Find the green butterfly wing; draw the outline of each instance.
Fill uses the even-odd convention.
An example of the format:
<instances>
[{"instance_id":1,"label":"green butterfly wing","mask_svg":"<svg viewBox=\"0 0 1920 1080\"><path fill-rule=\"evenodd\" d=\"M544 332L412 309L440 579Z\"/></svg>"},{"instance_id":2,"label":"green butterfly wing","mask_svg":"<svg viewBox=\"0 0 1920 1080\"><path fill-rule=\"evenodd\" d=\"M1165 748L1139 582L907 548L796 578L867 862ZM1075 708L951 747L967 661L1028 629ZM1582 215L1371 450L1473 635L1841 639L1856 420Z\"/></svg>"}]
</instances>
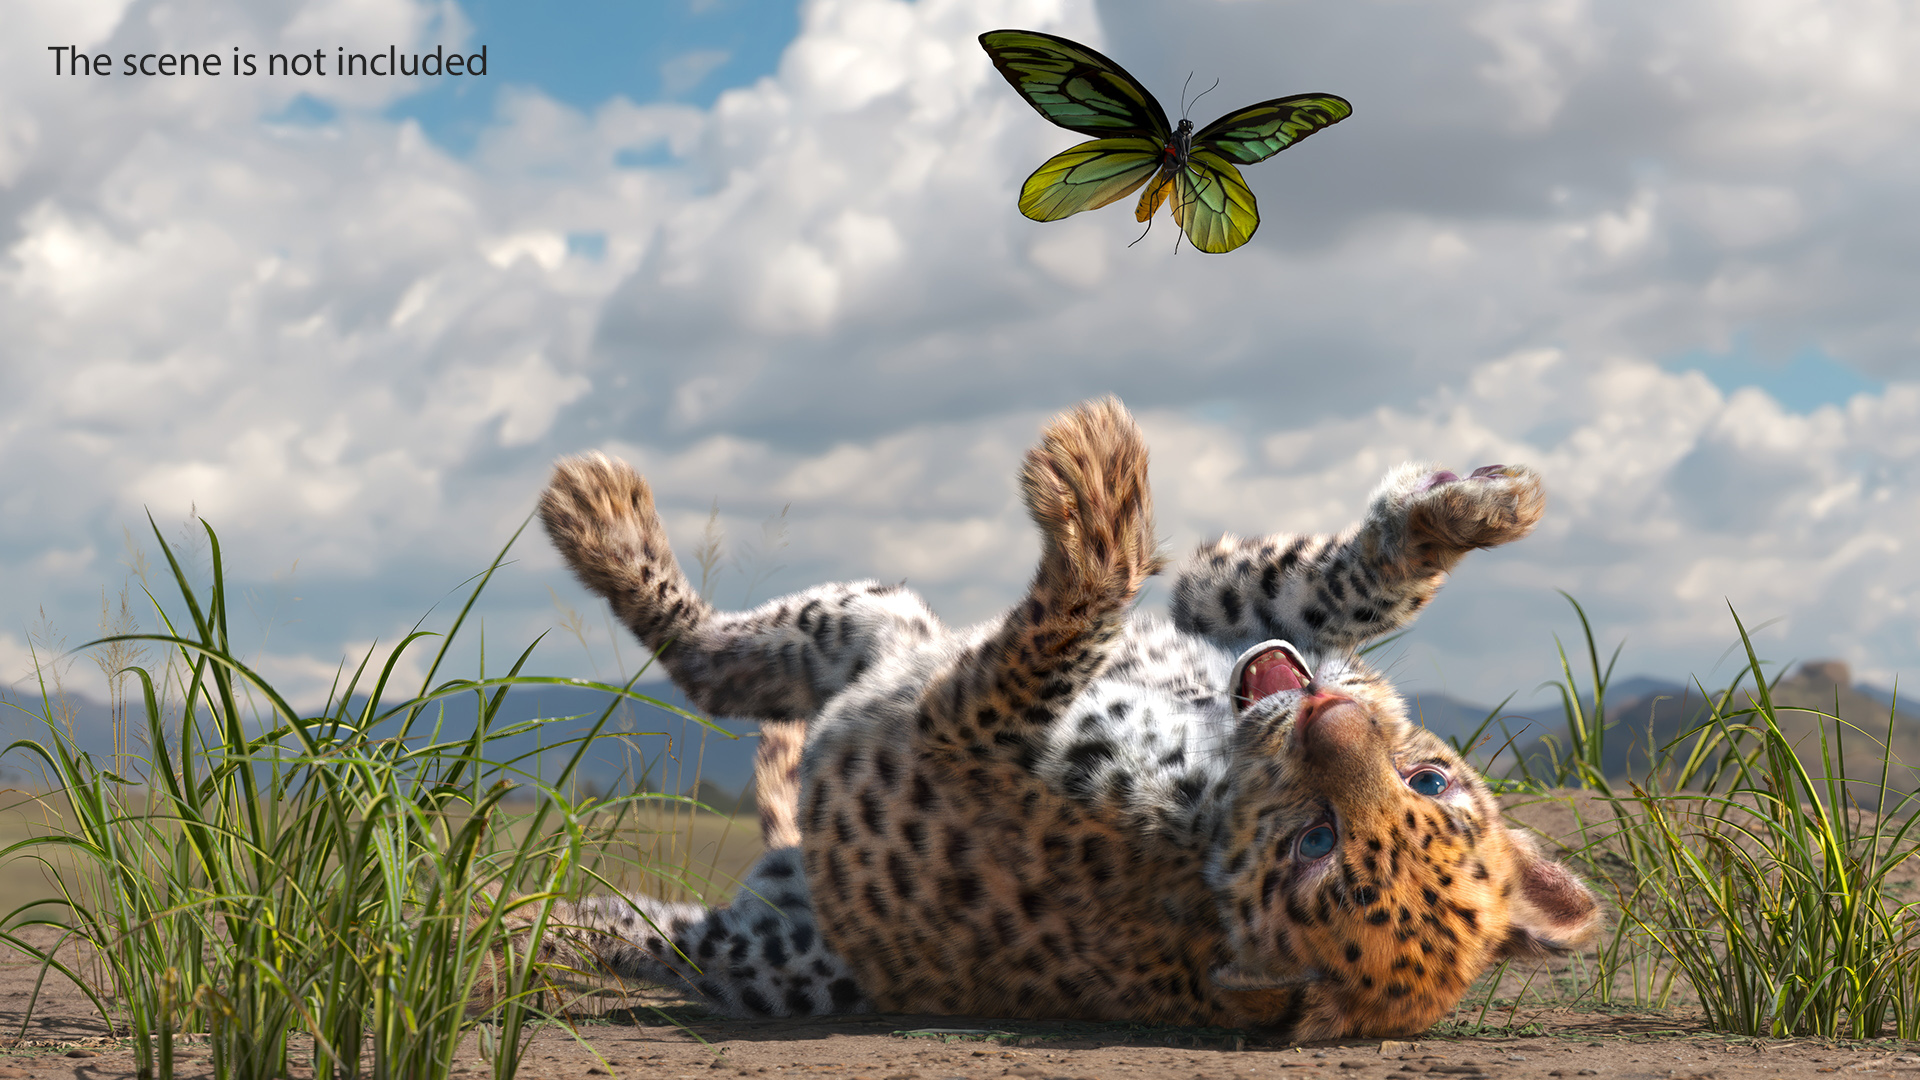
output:
<instances>
[{"instance_id":1,"label":"green butterfly wing","mask_svg":"<svg viewBox=\"0 0 1920 1080\"><path fill-rule=\"evenodd\" d=\"M1214 151L1195 148L1184 168L1175 175L1171 206L1175 220L1198 250L1209 253L1224 253L1245 244L1259 226L1259 217L1255 197L1234 164Z\"/></svg>"},{"instance_id":2,"label":"green butterfly wing","mask_svg":"<svg viewBox=\"0 0 1920 1080\"><path fill-rule=\"evenodd\" d=\"M1352 105L1336 95L1306 94L1273 99L1252 105L1223 116L1195 134L1192 143L1195 150L1209 149L1241 164L1251 164L1263 161L1298 141L1351 115Z\"/></svg>"},{"instance_id":3,"label":"green butterfly wing","mask_svg":"<svg viewBox=\"0 0 1920 1080\"><path fill-rule=\"evenodd\" d=\"M1150 139L1129 137L1089 140L1053 156L1028 177L1022 189L1019 208L1026 217L1041 221L1057 220L1078 212L1104 206L1133 192L1158 168L1162 155L1162 145Z\"/></svg>"},{"instance_id":4,"label":"green butterfly wing","mask_svg":"<svg viewBox=\"0 0 1920 1080\"><path fill-rule=\"evenodd\" d=\"M1166 141L1172 128L1159 102L1119 65L1093 49L1067 39L1034 31L1006 29L984 33L978 38L996 67L1019 94L1044 117L1058 126L1093 136L1131 136Z\"/></svg>"},{"instance_id":5,"label":"green butterfly wing","mask_svg":"<svg viewBox=\"0 0 1920 1080\"><path fill-rule=\"evenodd\" d=\"M1199 251L1222 254L1246 243L1260 224L1256 200L1235 165L1261 162L1312 133L1349 117L1353 107L1340 96L1321 94L1295 95L1261 102L1222 116L1192 136L1185 163L1178 162L1174 130L1159 102L1119 65L1093 49L1067 39L1034 31L1006 29L981 34L979 40L1001 74L1034 109L1055 125L1097 137L1048 158L1024 183L1018 207L1027 217L1046 222L1110 204L1153 180L1136 206L1136 219L1147 221L1163 202L1170 203L1176 221Z\"/></svg>"}]
</instances>

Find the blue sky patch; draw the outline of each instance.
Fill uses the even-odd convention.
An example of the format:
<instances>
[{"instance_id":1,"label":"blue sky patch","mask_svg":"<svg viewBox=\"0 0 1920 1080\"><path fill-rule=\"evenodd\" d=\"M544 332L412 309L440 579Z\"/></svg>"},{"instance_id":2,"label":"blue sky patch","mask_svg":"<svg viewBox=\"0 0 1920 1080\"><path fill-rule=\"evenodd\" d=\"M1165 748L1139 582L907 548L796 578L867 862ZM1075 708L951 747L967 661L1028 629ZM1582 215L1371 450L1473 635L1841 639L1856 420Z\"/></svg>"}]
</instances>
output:
<instances>
[{"instance_id":1,"label":"blue sky patch","mask_svg":"<svg viewBox=\"0 0 1920 1080\"><path fill-rule=\"evenodd\" d=\"M505 85L529 86L585 112L620 94L638 103L673 101L708 108L724 89L749 84L776 70L780 56L799 31L798 0L572 0L538 5L497 0L462 0L461 8L475 29L463 48L489 47L489 74L481 80L442 79L388 109L390 118L413 118L436 143L464 154L492 118L495 95Z\"/></svg>"},{"instance_id":2,"label":"blue sky patch","mask_svg":"<svg viewBox=\"0 0 1920 1080\"><path fill-rule=\"evenodd\" d=\"M1728 353L1691 352L1667 361L1664 366L1673 371L1697 370L1708 377L1722 392L1730 394L1741 387L1754 386L1764 390L1792 412L1808 413L1825 404L1843 405L1858 393L1878 394L1884 389L1884 384L1870 379L1816 347L1807 347L1786 361L1756 357L1744 335Z\"/></svg>"}]
</instances>

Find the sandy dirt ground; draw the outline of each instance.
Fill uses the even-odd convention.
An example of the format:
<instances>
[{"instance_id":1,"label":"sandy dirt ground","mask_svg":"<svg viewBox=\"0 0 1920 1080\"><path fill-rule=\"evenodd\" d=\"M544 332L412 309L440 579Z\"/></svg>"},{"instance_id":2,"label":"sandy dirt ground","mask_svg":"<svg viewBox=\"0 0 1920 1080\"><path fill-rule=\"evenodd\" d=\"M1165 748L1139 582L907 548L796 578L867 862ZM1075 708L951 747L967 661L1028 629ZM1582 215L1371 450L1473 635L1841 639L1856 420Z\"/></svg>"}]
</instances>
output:
<instances>
[{"instance_id":1,"label":"sandy dirt ground","mask_svg":"<svg viewBox=\"0 0 1920 1080\"><path fill-rule=\"evenodd\" d=\"M1292 1046L1255 1032L1139 1025L880 1014L805 1021L734 1021L713 1018L697 1007L663 1000L656 1008L627 1008L542 1026L531 1035L519 1075L530 1080L582 1077L823 1077L876 1080L938 1080L1013 1077L1037 1080L1253 1080L1275 1076L1303 1080L1412 1080L1411 1074L1437 1074L1434 1080L1532 1080L1593 1077L1601 1080L1812 1080L1832 1074L1920 1078L1920 1044L1883 1040L1839 1043L1815 1039L1758 1040L1711 1033L1694 1010L1602 1011L1574 1002L1476 1010L1415 1040L1353 1040ZM56 975L43 984L31 1020L21 1026L38 970L18 957L0 957L0 1078L135 1078L134 1052L109 1034L86 998ZM1553 836L1576 831L1581 805L1545 803L1516 815ZM180 1049L179 1077L211 1076L206 1049L188 1044ZM463 1051L460 1075L488 1076L491 1068L471 1040Z\"/></svg>"},{"instance_id":2,"label":"sandy dirt ground","mask_svg":"<svg viewBox=\"0 0 1920 1080\"><path fill-rule=\"evenodd\" d=\"M847 1017L824 1021L729 1021L704 1018L693 1008L669 1008L663 1016L643 1009L618 1012L597 1020L544 1027L532 1034L519 1075L530 1080L582 1077L825 1077L879 1080L936 1080L1013 1077L1040 1080L1252 1080L1269 1077L1303 1080L1413 1080L1408 1074L1438 1074L1437 1080L1526 1080L1593 1077L1599 1080L1815 1080L1833 1074L1920 1078L1920 1045L1884 1040L1856 1043L1813 1040L1756 1040L1711 1034L1685 1013L1597 1013L1566 1009L1522 1011L1512 1035L1432 1036L1407 1041L1355 1040L1293 1046L1267 1041L1259 1033L1064 1022L1003 1021L896 1015ZM19 1042L17 1004L0 1014L15 1025L0 1045L0 1078L134 1078L133 1050L102 1035L98 1022L46 1012ZM206 1050L188 1045L180 1049L177 1077L211 1076ZM456 1074L485 1077L491 1069L470 1043ZM84 1003L56 996L44 1005L70 1008Z\"/></svg>"}]
</instances>

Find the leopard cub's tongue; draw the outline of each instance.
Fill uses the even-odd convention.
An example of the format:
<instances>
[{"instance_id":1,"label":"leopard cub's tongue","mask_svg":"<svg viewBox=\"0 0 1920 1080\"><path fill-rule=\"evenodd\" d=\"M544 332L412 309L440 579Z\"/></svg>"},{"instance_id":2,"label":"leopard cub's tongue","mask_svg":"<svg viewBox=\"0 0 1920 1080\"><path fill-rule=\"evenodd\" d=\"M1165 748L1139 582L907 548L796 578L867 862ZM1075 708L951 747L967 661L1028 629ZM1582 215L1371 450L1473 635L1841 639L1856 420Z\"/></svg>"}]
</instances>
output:
<instances>
[{"instance_id":1,"label":"leopard cub's tongue","mask_svg":"<svg viewBox=\"0 0 1920 1080\"><path fill-rule=\"evenodd\" d=\"M1286 650L1273 648L1249 661L1242 670L1239 684L1236 688L1236 695L1244 705L1249 705L1275 693L1302 688L1307 684L1306 674Z\"/></svg>"}]
</instances>

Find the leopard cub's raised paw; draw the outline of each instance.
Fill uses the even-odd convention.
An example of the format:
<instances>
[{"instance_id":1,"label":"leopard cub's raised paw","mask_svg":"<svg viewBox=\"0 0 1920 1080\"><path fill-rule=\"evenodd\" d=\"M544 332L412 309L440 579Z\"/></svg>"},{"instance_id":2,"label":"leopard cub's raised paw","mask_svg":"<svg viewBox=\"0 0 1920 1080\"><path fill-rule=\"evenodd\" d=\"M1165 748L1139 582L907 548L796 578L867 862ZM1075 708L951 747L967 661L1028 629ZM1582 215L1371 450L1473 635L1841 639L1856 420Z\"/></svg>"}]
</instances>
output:
<instances>
[{"instance_id":1,"label":"leopard cub's raised paw","mask_svg":"<svg viewBox=\"0 0 1920 1080\"><path fill-rule=\"evenodd\" d=\"M628 627L658 649L657 635L683 633L707 611L677 567L645 480L626 463L597 453L559 461L538 510L550 538L578 579L591 590L608 599Z\"/></svg>"},{"instance_id":2,"label":"leopard cub's raised paw","mask_svg":"<svg viewBox=\"0 0 1920 1080\"><path fill-rule=\"evenodd\" d=\"M1046 550L1042 573L1070 575L1078 581L1059 581L1057 585L1123 593L1126 599L1162 565L1154 536L1145 444L1132 418L1117 400L1110 398L1085 404L1056 418L1027 457L1022 484L1029 512L1041 530Z\"/></svg>"},{"instance_id":3,"label":"leopard cub's raised paw","mask_svg":"<svg viewBox=\"0 0 1920 1080\"><path fill-rule=\"evenodd\" d=\"M1407 465L1389 476L1376 496L1375 511L1404 514L1406 535L1411 544L1441 558L1455 558L1470 550L1501 545L1524 537L1535 527L1545 508L1545 491L1537 473L1525 465L1488 465L1476 469L1466 477L1425 466Z\"/></svg>"}]
</instances>

